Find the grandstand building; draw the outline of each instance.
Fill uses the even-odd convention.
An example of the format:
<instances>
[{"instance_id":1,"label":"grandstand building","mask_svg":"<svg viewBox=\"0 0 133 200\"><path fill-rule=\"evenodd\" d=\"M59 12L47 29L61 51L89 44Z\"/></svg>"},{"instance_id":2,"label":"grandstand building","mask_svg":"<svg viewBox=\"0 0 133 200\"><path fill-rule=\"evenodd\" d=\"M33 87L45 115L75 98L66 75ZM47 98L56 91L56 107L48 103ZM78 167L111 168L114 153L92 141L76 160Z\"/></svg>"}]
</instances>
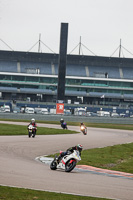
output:
<instances>
[{"instance_id":1,"label":"grandstand building","mask_svg":"<svg viewBox=\"0 0 133 200\"><path fill-rule=\"evenodd\" d=\"M94 56L72 55L67 55L66 77L65 84L65 103L70 102L72 103L77 102L90 105L99 105L122 106L126 105L131 106L133 105L133 59L129 58L122 58L106 57ZM22 52L15 51L0 51L0 89L1 99L6 100L24 100L30 99L31 101L52 102L56 102L57 95L58 75L58 64L59 54Z\"/></svg>"}]
</instances>

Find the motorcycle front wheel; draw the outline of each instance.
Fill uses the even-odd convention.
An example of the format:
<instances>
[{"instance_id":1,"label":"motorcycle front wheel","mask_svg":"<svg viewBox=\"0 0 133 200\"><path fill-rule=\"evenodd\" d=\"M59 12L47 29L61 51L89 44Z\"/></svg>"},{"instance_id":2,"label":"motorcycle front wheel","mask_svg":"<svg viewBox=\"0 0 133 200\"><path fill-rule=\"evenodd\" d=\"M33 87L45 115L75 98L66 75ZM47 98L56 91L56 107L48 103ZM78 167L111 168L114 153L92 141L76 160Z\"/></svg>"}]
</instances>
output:
<instances>
[{"instance_id":1,"label":"motorcycle front wheel","mask_svg":"<svg viewBox=\"0 0 133 200\"><path fill-rule=\"evenodd\" d=\"M29 139L31 136L31 132L28 132Z\"/></svg>"},{"instance_id":2,"label":"motorcycle front wheel","mask_svg":"<svg viewBox=\"0 0 133 200\"><path fill-rule=\"evenodd\" d=\"M53 160L50 165L50 169L52 170L56 170L57 168L57 162L56 164L55 160Z\"/></svg>"},{"instance_id":3,"label":"motorcycle front wheel","mask_svg":"<svg viewBox=\"0 0 133 200\"><path fill-rule=\"evenodd\" d=\"M85 135L87 135L87 129L85 129Z\"/></svg>"},{"instance_id":4,"label":"motorcycle front wheel","mask_svg":"<svg viewBox=\"0 0 133 200\"><path fill-rule=\"evenodd\" d=\"M84 135L87 135L87 130L86 129L82 131Z\"/></svg>"},{"instance_id":5,"label":"motorcycle front wheel","mask_svg":"<svg viewBox=\"0 0 133 200\"><path fill-rule=\"evenodd\" d=\"M72 163L70 159L66 164L65 166L65 170L66 172L70 172L75 168L76 164L75 160L74 162L73 160Z\"/></svg>"}]
</instances>

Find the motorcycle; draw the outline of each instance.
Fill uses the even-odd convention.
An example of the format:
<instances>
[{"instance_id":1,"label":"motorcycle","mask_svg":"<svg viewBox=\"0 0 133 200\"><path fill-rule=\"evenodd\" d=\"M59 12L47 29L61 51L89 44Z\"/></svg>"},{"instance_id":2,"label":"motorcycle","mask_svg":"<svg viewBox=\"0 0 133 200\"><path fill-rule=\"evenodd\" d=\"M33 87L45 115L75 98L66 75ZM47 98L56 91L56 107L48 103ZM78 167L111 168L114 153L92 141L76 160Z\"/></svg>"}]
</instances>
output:
<instances>
[{"instance_id":1,"label":"motorcycle","mask_svg":"<svg viewBox=\"0 0 133 200\"><path fill-rule=\"evenodd\" d=\"M64 123L61 123L61 127L64 129L68 129L67 126L66 122L62 122Z\"/></svg>"},{"instance_id":2,"label":"motorcycle","mask_svg":"<svg viewBox=\"0 0 133 200\"><path fill-rule=\"evenodd\" d=\"M80 128L80 129L84 135L87 135L87 128L86 127L82 125Z\"/></svg>"},{"instance_id":3,"label":"motorcycle","mask_svg":"<svg viewBox=\"0 0 133 200\"><path fill-rule=\"evenodd\" d=\"M51 162L50 167L51 170L62 169L66 171L64 172L71 172L75 167L77 163L77 162L81 161L81 158L79 152L80 151L74 150L73 153L65 155L58 163L58 158L56 155L53 161ZM61 155L61 152L60 153Z\"/></svg>"},{"instance_id":4,"label":"motorcycle","mask_svg":"<svg viewBox=\"0 0 133 200\"><path fill-rule=\"evenodd\" d=\"M30 136L35 137L36 133L36 130L37 128L30 124L29 126L28 124L28 136L30 137L32 137Z\"/></svg>"}]
</instances>

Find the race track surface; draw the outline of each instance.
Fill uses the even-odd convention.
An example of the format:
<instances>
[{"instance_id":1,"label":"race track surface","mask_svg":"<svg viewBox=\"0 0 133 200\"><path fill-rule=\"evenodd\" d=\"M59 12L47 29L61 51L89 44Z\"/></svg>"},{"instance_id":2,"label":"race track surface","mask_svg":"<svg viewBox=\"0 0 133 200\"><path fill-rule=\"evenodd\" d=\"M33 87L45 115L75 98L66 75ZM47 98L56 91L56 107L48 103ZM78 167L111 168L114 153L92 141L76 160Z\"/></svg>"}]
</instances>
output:
<instances>
[{"instance_id":1,"label":"race track surface","mask_svg":"<svg viewBox=\"0 0 133 200\"><path fill-rule=\"evenodd\" d=\"M65 129L64 131L64 135L60 135L42 136L37 135L36 138L28 138L28 136L0 136L0 185L4 185L11 186L34 189L48 191L62 192L64 193L84 195L91 196L125 200L133 200L133 180L123 177L111 176L107 176L103 173L99 174L83 171L74 171L70 173L65 173L64 171L58 170L54 171L50 170L49 166L35 160L35 158L44 155L48 155L59 152L59 150L65 150L69 147L73 146L79 143L83 145L85 149L99 147L103 147L118 144L133 142L133 131L127 131L108 129L88 128L88 135L84 136L82 133L69 135L65 135ZM57 125L38 124L38 126L51 127L61 128ZM69 126L69 129L79 131L79 127ZM27 125L27 123L19 123L20 124ZM11 122L4 122L7 123L13 123Z\"/></svg>"}]
</instances>

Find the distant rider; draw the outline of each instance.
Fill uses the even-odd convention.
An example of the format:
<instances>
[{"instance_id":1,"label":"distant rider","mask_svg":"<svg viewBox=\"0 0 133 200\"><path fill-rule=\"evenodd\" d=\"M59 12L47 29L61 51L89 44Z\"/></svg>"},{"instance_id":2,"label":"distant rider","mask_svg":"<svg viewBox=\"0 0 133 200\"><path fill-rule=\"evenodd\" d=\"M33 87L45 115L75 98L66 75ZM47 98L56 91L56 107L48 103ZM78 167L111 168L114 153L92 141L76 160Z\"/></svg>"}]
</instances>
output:
<instances>
[{"instance_id":1,"label":"distant rider","mask_svg":"<svg viewBox=\"0 0 133 200\"><path fill-rule=\"evenodd\" d=\"M61 126L64 130L66 128L67 130L67 125L63 118L61 118L60 122L61 124Z\"/></svg>"},{"instance_id":2,"label":"distant rider","mask_svg":"<svg viewBox=\"0 0 133 200\"><path fill-rule=\"evenodd\" d=\"M82 122L80 124L80 129L82 125L83 126L86 128L85 124Z\"/></svg>"},{"instance_id":3,"label":"distant rider","mask_svg":"<svg viewBox=\"0 0 133 200\"><path fill-rule=\"evenodd\" d=\"M32 125L34 127L35 135L37 130L37 125L34 118L32 118L30 124L27 126Z\"/></svg>"},{"instance_id":4,"label":"distant rider","mask_svg":"<svg viewBox=\"0 0 133 200\"><path fill-rule=\"evenodd\" d=\"M77 145L73 147L71 147L64 152L61 153L57 159L58 164L62 158L66 155L68 154L72 154L74 150L80 151L79 152L79 153L81 157L81 152L83 148L84 147L80 144Z\"/></svg>"}]
</instances>

